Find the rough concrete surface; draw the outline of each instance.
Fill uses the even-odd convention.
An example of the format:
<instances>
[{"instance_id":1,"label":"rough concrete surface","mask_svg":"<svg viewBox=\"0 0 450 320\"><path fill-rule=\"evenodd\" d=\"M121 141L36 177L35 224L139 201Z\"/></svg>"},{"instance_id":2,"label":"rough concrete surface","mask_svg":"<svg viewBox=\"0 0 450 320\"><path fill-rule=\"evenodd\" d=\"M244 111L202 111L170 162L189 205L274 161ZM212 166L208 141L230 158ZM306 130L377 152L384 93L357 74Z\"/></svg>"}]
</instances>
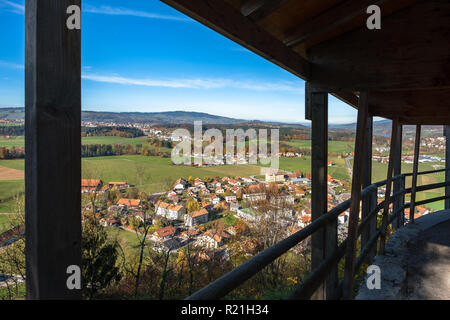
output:
<instances>
[{"instance_id":1,"label":"rough concrete surface","mask_svg":"<svg viewBox=\"0 0 450 320\"><path fill-rule=\"evenodd\" d=\"M386 246L386 253L375 257L373 264L379 266L381 270L381 289L368 289L364 280L356 299L361 300L427 300L450 299L450 211L441 211L418 218L414 224L410 224L398 230L390 239Z\"/></svg>"}]
</instances>

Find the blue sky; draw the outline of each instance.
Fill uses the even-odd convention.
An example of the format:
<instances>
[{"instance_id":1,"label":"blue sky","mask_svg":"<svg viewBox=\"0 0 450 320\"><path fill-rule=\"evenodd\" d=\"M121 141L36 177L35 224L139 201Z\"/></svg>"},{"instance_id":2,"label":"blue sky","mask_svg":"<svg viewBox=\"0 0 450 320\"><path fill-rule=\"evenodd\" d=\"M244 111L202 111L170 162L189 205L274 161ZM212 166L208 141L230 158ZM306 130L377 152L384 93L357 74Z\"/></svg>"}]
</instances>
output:
<instances>
[{"instance_id":1,"label":"blue sky","mask_svg":"<svg viewBox=\"0 0 450 320\"><path fill-rule=\"evenodd\" d=\"M263 59L157 0L83 0L82 37L82 87L83 109L101 111L133 111L148 112L181 110L202 112L238 118L293 122L304 122L304 81ZM0 0L0 99L0 107L24 106L24 0ZM353 122L357 119L355 110L330 96L329 123L342 123Z\"/></svg>"}]
</instances>

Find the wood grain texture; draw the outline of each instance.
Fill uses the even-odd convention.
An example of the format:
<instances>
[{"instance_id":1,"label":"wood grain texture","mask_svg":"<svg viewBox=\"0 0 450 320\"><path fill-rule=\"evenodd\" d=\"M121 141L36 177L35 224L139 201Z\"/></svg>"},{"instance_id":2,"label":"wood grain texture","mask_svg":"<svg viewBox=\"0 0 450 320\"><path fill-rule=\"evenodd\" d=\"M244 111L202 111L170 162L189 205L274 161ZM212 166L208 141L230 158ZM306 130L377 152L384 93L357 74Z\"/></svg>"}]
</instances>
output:
<instances>
[{"instance_id":1,"label":"wood grain texture","mask_svg":"<svg viewBox=\"0 0 450 320\"><path fill-rule=\"evenodd\" d=\"M445 0L432 0L420 2L382 19L382 30L369 30L364 26L357 30L310 48L308 52L308 59L312 64L311 81L337 90L358 91L362 90L381 91L415 89L450 88L450 21L450 2Z\"/></svg>"},{"instance_id":2,"label":"wood grain texture","mask_svg":"<svg viewBox=\"0 0 450 320\"><path fill-rule=\"evenodd\" d=\"M81 30L68 30L66 26L66 10L69 5L81 5L81 0L28 0L26 4L26 62L25 66L26 86L25 104L26 108L26 158L25 162L26 214L26 286L28 299L80 299L80 290L68 290L66 283L67 277L66 270L69 265L81 265L81 221L80 196L81 160Z\"/></svg>"},{"instance_id":3,"label":"wood grain texture","mask_svg":"<svg viewBox=\"0 0 450 320\"><path fill-rule=\"evenodd\" d=\"M350 211L349 215L348 228L347 246L345 258L345 270L343 284L343 299L352 299L355 267L356 243L358 236L358 224L360 213L360 207L362 183L362 176L365 169L364 166L364 160L365 146L366 142L365 137L367 129L368 107L368 101L369 97L367 92L361 92L360 97L358 111L357 123L354 154L351 194Z\"/></svg>"}]
</instances>

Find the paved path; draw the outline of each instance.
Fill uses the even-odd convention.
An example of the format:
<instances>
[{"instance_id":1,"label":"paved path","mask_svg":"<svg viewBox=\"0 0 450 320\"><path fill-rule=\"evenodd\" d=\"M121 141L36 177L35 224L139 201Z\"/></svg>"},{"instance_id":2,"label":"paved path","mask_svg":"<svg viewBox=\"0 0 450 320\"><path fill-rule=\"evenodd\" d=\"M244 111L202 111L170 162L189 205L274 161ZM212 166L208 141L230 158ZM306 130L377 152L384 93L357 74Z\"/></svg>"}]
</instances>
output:
<instances>
[{"instance_id":1,"label":"paved path","mask_svg":"<svg viewBox=\"0 0 450 320\"><path fill-rule=\"evenodd\" d=\"M450 210L432 213L417 219L415 223L402 228L393 235L386 246L386 254L375 258L373 264L379 266L381 271L381 289L368 290L365 280L361 285L357 299L373 299L382 300L386 299L399 300L450 300Z\"/></svg>"}]
</instances>

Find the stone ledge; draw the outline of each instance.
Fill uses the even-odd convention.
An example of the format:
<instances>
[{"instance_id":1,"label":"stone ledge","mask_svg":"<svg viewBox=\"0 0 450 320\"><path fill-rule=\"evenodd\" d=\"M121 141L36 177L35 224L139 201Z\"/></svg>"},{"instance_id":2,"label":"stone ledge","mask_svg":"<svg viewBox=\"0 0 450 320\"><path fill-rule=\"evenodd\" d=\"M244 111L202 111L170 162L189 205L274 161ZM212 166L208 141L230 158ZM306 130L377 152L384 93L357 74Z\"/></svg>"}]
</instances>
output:
<instances>
[{"instance_id":1,"label":"stone ledge","mask_svg":"<svg viewBox=\"0 0 450 320\"><path fill-rule=\"evenodd\" d=\"M408 245L414 245L414 240L417 239L421 232L426 230L444 221L450 220L450 212L445 210L426 215L416 220L414 224L410 224L400 229L391 237L386 245L386 250L385 255L376 256L372 264L378 266L381 271L381 289L368 289L366 285L367 275L361 284L359 292L356 298L358 300L396 300L401 299L402 290L405 283L407 273L408 253Z\"/></svg>"}]
</instances>

